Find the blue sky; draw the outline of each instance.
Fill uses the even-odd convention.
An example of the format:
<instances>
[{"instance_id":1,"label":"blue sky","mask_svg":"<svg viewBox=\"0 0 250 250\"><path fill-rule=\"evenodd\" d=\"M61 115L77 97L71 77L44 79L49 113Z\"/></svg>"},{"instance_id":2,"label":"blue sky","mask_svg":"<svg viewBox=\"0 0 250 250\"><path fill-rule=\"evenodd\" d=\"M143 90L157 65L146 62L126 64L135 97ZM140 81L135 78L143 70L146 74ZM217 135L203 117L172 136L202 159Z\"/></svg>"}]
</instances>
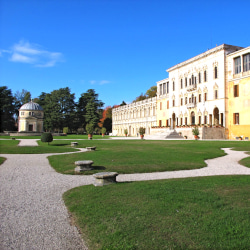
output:
<instances>
[{"instance_id":1,"label":"blue sky","mask_svg":"<svg viewBox=\"0 0 250 250\"><path fill-rule=\"evenodd\" d=\"M123 101L129 103L152 86L158 81L168 77L166 70L172 66L223 43L245 47L250 46L250 0L226 1L196 1L138 0L0 0L0 86L6 86L11 89L13 94L17 91L25 89L31 92L33 99L43 92L49 92L60 88L69 87L76 97L76 102L81 94L91 88L95 89L105 106L119 104Z\"/></svg>"}]
</instances>

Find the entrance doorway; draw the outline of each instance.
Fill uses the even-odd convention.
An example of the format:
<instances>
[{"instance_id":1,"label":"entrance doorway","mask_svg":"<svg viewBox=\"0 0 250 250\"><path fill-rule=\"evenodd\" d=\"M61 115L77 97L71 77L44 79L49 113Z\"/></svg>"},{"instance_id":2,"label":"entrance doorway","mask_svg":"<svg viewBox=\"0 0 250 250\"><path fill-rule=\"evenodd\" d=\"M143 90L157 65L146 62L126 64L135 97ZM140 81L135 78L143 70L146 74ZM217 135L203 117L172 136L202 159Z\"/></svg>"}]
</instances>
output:
<instances>
[{"instance_id":1,"label":"entrance doorway","mask_svg":"<svg viewBox=\"0 0 250 250\"><path fill-rule=\"evenodd\" d=\"M172 116L172 129L175 129L176 123L175 119L176 121L175 113L173 113Z\"/></svg>"},{"instance_id":2,"label":"entrance doorway","mask_svg":"<svg viewBox=\"0 0 250 250\"><path fill-rule=\"evenodd\" d=\"M195 114L193 110L191 113L191 125L195 125Z\"/></svg>"},{"instance_id":3,"label":"entrance doorway","mask_svg":"<svg viewBox=\"0 0 250 250\"><path fill-rule=\"evenodd\" d=\"M214 123L216 126L219 125L219 110L216 106L216 109L215 107L213 113L214 117Z\"/></svg>"},{"instance_id":4,"label":"entrance doorway","mask_svg":"<svg viewBox=\"0 0 250 250\"><path fill-rule=\"evenodd\" d=\"M29 124L29 129L28 127L30 133L31 132L33 131L33 124Z\"/></svg>"}]
</instances>

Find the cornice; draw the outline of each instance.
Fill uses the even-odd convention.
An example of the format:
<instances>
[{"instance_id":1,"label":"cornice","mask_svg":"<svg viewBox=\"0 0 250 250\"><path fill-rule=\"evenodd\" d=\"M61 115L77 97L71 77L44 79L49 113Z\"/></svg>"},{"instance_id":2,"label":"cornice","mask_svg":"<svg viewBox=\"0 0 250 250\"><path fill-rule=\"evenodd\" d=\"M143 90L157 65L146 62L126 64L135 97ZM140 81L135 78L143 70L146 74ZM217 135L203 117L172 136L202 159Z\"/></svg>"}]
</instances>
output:
<instances>
[{"instance_id":1,"label":"cornice","mask_svg":"<svg viewBox=\"0 0 250 250\"><path fill-rule=\"evenodd\" d=\"M222 50L233 50L231 49L238 50L243 48L241 47L231 45L223 44L221 45L216 47L198 55L194 57L176 65L166 70L168 72L170 72L174 70L189 64L206 57L210 55L218 52Z\"/></svg>"}]
</instances>

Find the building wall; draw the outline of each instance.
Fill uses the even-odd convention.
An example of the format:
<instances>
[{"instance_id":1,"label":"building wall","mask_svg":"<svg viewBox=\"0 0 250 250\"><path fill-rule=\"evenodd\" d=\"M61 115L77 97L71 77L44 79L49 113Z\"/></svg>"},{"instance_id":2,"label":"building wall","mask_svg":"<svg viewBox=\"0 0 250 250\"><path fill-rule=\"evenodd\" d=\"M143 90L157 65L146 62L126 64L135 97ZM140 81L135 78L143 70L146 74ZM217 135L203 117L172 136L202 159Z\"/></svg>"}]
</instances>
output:
<instances>
[{"instance_id":1,"label":"building wall","mask_svg":"<svg viewBox=\"0 0 250 250\"><path fill-rule=\"evenodd\" d=\"M44 113L43 111L31 110L20 110L19 113L19 122L18 131L21 132L43 132L43 121Z\"/></svg>"},{"instance_id":2,"label":"building wall","mask_svg":"<svg viewBox=\"0 0 250 250\"><path fill-rule=\"evenodd\" d=\"M146 134L165 133L169 131L167 127L174 128L183 125L193 125L201 124L216 125L217 128L204 128L202 131L202 138L208 139L225 138L234 139L239 136L246 137L250 137L250 70L243 71L243 56L250 53L250 47L245 48L223 44L176 65L168 69L169 77L157 82L157 97L139 102L130 104L113 109L113 135L124 135L124 129L128 129L129 135L135 136L141 126L146 128ZM235 64L234 60L238 57L241 57L242 71L235 74ZM235 85L239 85L239 96L235 97L234 92ZM239 124L235 124L235 114L239 113Z\"/></svg>"},{"instance_id":3,"label":"building wall","mask_svg":"<svg viewBox=\"0 0 250 250\"><path fill-rule=\"evenodd\" d=\"M177 125L205 124L225 126L225 66L226 54L241 48L228 45L221 45L188 60L174 66L166 71L169 72L169 78L161 81L157 82L157 97L169 103L169 109L167 110L169 118L169 124L173 128ZM165 95L163 85L165 82L167 86ZM163 115L157 113L157 124L159 118Z\"/></svg>"},{"instance_id":4,"label":"building wall","mask_svg":"<svg viewBox=\"0 0 250 250\"><path fill-rule=\"evenodd\" d=\"M152 126L156 126L156 97L150 98L145 100L133 103L115 108L112 111L112 135L124 136L124 130L127 129L130 136L137 136L140 127L146 128L146 134L150 134Z\"/></svg>"},{"instance_id":5,"label":"building wall","mask_svg":"<svg viewBox=\"0 0 250 250\"><path fill-rule=\"evenodd\" d=\"M227 115L228 139L234 139L237 137L243 137L244 140L246 137L250 138L250 62L248 63L248 67L246 68L243 67L244 63L244 58L246 55L250 61L250 47L246 48L231 54L227 58L227 93L228 97L227 108ZM236 72L236 68L235 61L236 58L240 58L241 65L240 72Z\"/></svg>"}]
</instances>

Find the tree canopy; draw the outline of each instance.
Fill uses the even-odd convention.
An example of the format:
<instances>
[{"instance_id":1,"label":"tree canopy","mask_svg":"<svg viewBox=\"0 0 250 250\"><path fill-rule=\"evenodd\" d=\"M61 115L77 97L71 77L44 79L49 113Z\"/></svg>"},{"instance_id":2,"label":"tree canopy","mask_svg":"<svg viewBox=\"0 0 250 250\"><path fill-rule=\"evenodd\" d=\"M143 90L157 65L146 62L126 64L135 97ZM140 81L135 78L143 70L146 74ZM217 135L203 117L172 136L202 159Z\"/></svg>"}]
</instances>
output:
<instances>
[{"instance_id":1,"label":"tree canopy","mask_svg":"<svg viewBox=\"0 0 250 250\"><path fill-rule=\"evenodd\" d=\"M136 98L133 102L136 102L141 101L146 99L155 97L157 94L157 86L152 86L151 88L147 90L145 94L141 93L141 95L137 97Z\"/></svg>"},{"instance_id":2,"label":"tree canopy","mask_svg":"<svg viewBox=\"0 0 250 250\"><path fill-rule=\"evenodd\" d=\"M8 86L3 86L1 87L0 88L0 131L2 132L5 130L9 131L16 130L15 123L14 114L15 116L17 108L16 104L15 99L12 94L11 90L6 87Z\"/></svg>"}]
</instances>

